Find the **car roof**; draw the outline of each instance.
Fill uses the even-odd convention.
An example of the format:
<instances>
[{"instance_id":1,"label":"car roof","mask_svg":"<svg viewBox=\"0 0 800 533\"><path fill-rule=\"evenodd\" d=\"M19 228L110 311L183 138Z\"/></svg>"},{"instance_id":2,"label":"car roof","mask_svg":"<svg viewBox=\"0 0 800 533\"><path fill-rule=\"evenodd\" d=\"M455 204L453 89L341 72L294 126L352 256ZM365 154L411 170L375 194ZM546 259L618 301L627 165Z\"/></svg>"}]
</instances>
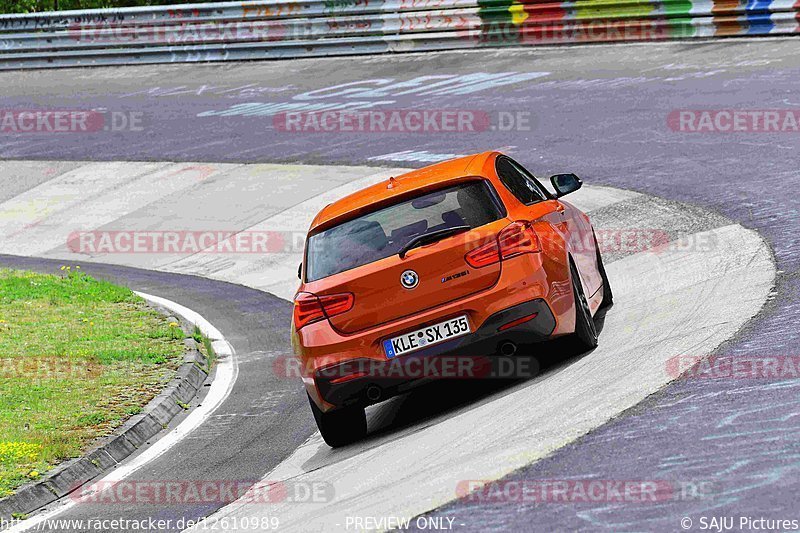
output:
<instances>
[{"instance_id":1,"label":"car roof","mask_svg":"<svg viewBox=\"0 0 800 533\"><path fill-rule=\"evenodd\" d=\"M404 195L412 191L424 188L435 183L444 183L468 176L483 176L483 168L487 160L496 155L501 155L496 151L489 151L458 158L430 165L389 179L383 180L379 183L362 189L329 204L320 211L312 222L310 230L329 223L337 219L347 219L349 215L363 210L368 207L399 195ZM390 179L395 183L389 188Z\"/></svg>"}]
</instances>

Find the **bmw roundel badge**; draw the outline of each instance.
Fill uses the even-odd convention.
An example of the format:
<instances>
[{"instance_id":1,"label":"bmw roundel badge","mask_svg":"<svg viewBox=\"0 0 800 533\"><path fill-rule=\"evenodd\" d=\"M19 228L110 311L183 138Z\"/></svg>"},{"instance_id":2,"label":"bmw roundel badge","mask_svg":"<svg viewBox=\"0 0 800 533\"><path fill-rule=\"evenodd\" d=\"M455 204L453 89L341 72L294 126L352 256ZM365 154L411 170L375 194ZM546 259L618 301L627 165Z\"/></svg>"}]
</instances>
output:
<instances>
[{"instance_id":1,"label":"bmw roundel badge","mask_svg":"<svg viewBox=\"0 0 800 533\"><path fill-rule=\"evenodd\" d=\"M418 275L415 271L411 270L407 270L402 273L401 278L401 285L406 289L414 289L418 285L419 281Z\"/></svg>"}]
</instances>

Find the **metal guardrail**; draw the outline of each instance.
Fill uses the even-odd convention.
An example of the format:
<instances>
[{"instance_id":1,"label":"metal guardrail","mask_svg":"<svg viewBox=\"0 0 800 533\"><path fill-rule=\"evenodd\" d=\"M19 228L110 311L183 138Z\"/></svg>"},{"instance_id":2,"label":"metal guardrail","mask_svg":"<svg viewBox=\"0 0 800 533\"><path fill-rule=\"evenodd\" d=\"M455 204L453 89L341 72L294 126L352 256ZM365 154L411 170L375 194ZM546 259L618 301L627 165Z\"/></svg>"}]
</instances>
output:
<instances>
[{"instance_id":1,"label":"metal guardrail","mask_svg":"<svg viewBox=\"0 0 800 533\"><path fill-rule=\"evenodd\" d=\"M632 41L703 37L790 34L800 33L800 2L785 0L585 0L570 1L508 0L263 0L251 2L233 2L26 14L0 15L0 70L120 64L220 61L287 58L586 42Z\"/></svg>"}]
</instances>

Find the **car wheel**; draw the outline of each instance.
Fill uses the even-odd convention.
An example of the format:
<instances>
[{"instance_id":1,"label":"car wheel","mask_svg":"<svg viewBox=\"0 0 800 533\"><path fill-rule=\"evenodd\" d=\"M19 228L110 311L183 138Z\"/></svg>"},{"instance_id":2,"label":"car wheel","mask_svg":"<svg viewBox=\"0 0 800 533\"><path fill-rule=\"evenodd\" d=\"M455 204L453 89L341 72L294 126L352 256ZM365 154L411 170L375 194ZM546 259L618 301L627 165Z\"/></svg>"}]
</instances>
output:
<instances>
[{"instance_id":1,"label":"car wheel","mask_svg":"<svg viewBox=\"0 0 800 533\"><path fill-rule=\"evenodd\" d=\"M575 329L574 336L580 348L585 351L595 348L598 343L597 333L588 303L583 291L578 272L574 265L570 261L570 267L575 305Z\"/></svg>"},{"instance_id":2,"label":"car wheel","mask_svg":"<svg viewBox=\"0 0 800 533\"><path fill-rule=\"evenodd\" d=\"M364 408L356 407L346 407L326 412L322 412L313 400L309 397L312 412L319 430L325 442L332 448L340 447L358 441L367 435L367 429L366 415Z\"/></svg>"},{"instance_id":3,"label":"car wheel","mask_svg":"<svg viewBox=\"0 0 800 533\"><path fill-rule=\"evenodd\" d=\"M605 308L613 305L613 293L606 273L596 237L595 240L597 255L597 260L598 268L602 281L603 299L600 305L600 308Z\"/></svg>"}]
</instances>

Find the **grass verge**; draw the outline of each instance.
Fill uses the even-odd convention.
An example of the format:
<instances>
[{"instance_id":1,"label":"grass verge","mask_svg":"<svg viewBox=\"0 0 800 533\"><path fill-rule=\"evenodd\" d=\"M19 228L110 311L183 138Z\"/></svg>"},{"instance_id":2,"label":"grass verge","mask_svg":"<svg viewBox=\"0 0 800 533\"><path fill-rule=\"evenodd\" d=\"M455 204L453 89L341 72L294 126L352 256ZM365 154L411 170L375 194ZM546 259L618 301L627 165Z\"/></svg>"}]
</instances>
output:
<instances>
[{"instance_id":1,"label":"grass verge","mask_svg":"<svg viewBox=\"0 0 800 533\"><path fill-rule=\"evenodd\" d=\"M198 349L206 358L206 367L201 369L210 374L216 360L216 354L210 339L204 335L202 333L199 327L195 324L192 336L198 344Z\"/></svg>"},{"instance_id":2,"label":"grass verge","mask_svg":"<svg viewBox=\"0 0 800 533\"><path fill-rule=\"evenodd\" d=\"M143 406L159 392L173 376L184 355L183 333L177 323L170 323L127 288L94 279L76 268L62 267L62 275L58 276L4 269L0 269L0 497L6 496L26 481L37 478L59 462L80 455L94 439L109 434L131 416L140 412Z\"/></svg>"}]
</instances>

